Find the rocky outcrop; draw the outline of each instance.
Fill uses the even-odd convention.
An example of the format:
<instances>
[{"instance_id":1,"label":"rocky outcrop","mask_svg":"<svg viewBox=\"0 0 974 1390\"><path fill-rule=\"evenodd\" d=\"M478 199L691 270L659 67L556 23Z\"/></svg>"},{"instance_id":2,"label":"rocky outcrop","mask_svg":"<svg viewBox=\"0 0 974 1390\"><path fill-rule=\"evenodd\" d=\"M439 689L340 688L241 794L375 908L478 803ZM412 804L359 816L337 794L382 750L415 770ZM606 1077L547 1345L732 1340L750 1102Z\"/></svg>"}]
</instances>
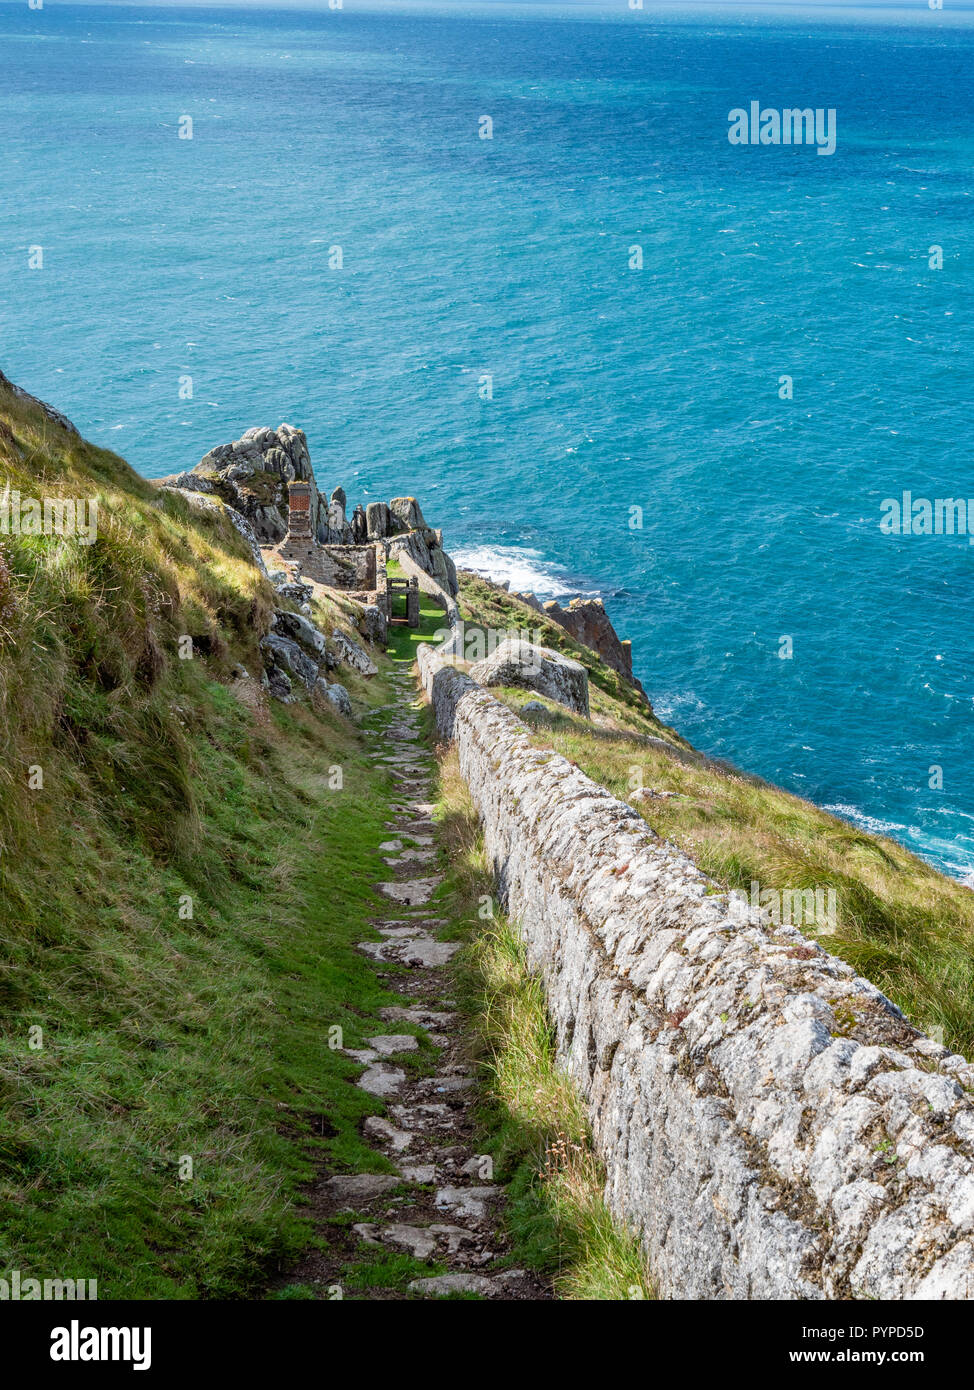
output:
<instances>
[{"instance_id":1,"label":"rocky outcrop","mask_svg":"<svg viewBox=\"0 0 974 1390\"><path fill-rule=\"evenodd\" d=\"M247 519L261 544L273 544L283 539L288 530L288 484L295 480L309 482L312 492L312 532L322 541L330 540L327 511L318 493L305 434L287 424L282 424L277 431L266 428L249 429L239 440L213 448L194 469L163 479L161 485L198 493L215 494Z\"/></svg>"},{"instance_id":2,"label":"rocky outcrop","mask_svg":"<svg viewBox=\"0 0 974 1390\"><path fill-rule=\"evenodd\" d=\"M287 696L293 698L294 682L301 682L309 693L314 690L319 674L319 663L296 641L273 632L262 639L260 644L269 678L274 668L285 673L288 678ZM278 693L272 683L271 694Z\"/></svg>"},{"instance_id":3,"label":"rocky outcrop","mask_svg":"<svg viewBox=\"0 0 974 1390\"><path fill-rule=\"evenodd\" d=\"M319 660L323 658L327 646L325 634L310 621L306 616L285 610L275 610L272 616L271 625L272 632L298 642L314 657Z\"/></svg>"},{"instance_id":4,"label":"rocky outcrop","mask_svg":"<svg viewBox=\"0 0 974 1390\"><path fill-rule=\"evenodd\" d=\"M372 646L378 646L384 650L387 642L388 624L385 613L377 605L372 604L365 606L358 625L362 635Z\"/></svg>"},{"instance_id":5,"label":"rocky outcrop","mask_svg":"<svg viewBox=\"0 0 974 1390\"><path fill-rule=\"evenodd\" d=\"M431 578L453 598L459 593L456 568L452 559L443 548L442 531L424 527L396 536L389 541L389 554L401 562L405 554L420 570Z\"/></svg>"},{"instance_id":6,"label":"rocky outcrop","mask_svg":"<svg viewBox=\"0 0 974 1390\"><path fill-rule=\"evenodd\" d=\"M428 529L418 502L414 497L401 497L390 500L389 509L394 529L404 531L408 531L420 529L424 530Z\"/></svg>"},{"instance_id":7,"label":"rocky outcrop","mask_svg":"<svg viewBox=\"0 0 974 1390\"><path fill-rule=\"evenodd\" d=\"M351 702L347 689L338 682L328 682L320 677L317 683L318 693L324 698L341 714L346 718L351 719L353 714Z\"/></svg>"},{"instance_id":8,"label":"rocky outcrop","mask_svg":"<svg viewBox=\"0 0 974 1390\"><path fill-rule=\"evenodd\" d=\"M80 439L80 433L70 420L61 412L27 392L10 381L4 374L0 371L0 386L10 392L18 399L39 408L48 420Z\"/></svg>"},{"instance_id":9,"label":"rocky outcrop","mask_svg":"<svg viewBox=\"0 0 974 1390\"><path fill-rule=\"evenodd\" d=\"M332 634L332 638L335 650L340 660L347 664L364 676L371 676L377 674L377 667L375 663L365 650L339 630L335 629Z\"/></svg>"},{"instance_id":10,"label":"rocky outcrop","mask_svg":"<svg viewBox=\"0 0 974 1390\"><path fill-rule=\"evenodd\" d=\"M535 645L518 638L511 638L501 643L494 653L472 667L470 676L483 686L506 686L533 690L584 716L589 717L588 674L581 664L551 649Z\"/></svg>"},{"instance_id":11,"label":"rocky outcrop","mask_svg":"<svg viewBox=\"0 0 974 1390\"><path fill-rule=\"evenodd\" d=\"M596 1148L606 1166L606 1198L612 1211L640 1234L662 1297L689 1299L972 1299L974 1291L974 1066L918 1032L877 988L791 926L775 925L742 897L722 891L673 846L655 838L641 817L554 752L533 748L526 725L431 648L419 647L419 667L441 734L456 740L461 770L477 809L505 909L519 926L530 966L544 982L560 1062L586 1097Z\"/></svg>"},{"instance_id":12,"label":"rocky outcrop","mask_svg":"<svg viewBox=\"0 0 974 1390\"><path fill-rule=\"evenodd\" d=\"M345 714L352 714L345 687L325 681L324 674L342 661L366 677L376 674L377 667L365 650L338 629L333 630L331 650L325 634L306 615L276 608L271 617L270 630L259 643L264 662L266 685L272 696L285 703L292 703L304 692L323 695Z\"/></svg>"},{"instance_id":13,"label":"rocky outcrop","mask_svg":"<svg viewBox=\"0 0 974 1390\"><path fill-rule=\"evenodd\" d=\"M370 502L367 506L366 512L367 538L371 541L385 538L391 534L391 515L388 505L384 502Z\"/></svg>"},{"instance_id":14,"label":"rocky outcrop","mask_svg":"<svg viewBox=\"0 0 974 1390\"><path fill-rule=\"evenodd\" d=\"M596 652L607 665L645 695L642 684L633 676L631 643L620 640L599 598L573 598L565 610L557 601L545 602L542 610L547 617L561 626L578 642ZM534 607L539 607L534 595L530 595Z\"/></svg>"}]
</instances>

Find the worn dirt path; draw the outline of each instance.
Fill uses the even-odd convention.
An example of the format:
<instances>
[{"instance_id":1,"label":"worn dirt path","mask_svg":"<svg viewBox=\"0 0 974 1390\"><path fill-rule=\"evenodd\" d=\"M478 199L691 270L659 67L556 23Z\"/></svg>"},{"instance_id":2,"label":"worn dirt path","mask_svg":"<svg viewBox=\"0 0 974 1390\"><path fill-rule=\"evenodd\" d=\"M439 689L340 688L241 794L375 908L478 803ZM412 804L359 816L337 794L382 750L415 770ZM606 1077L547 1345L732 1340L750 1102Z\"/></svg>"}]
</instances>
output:
<instances>
[{"instance_id":1,"label":"worn dirt path","mask_svg":"<svg viewBox=\"0 0 974 1390\"><path fill-rule=\"evenodd\" d=\"M375 736L373 759L390 768L397 787L387 838L376 846L376 880L388 910L373 920L381 940L360 942L359 949L373 960L384 986L404 996L401 1004L381 1010L389 1030L368 1038L366 1048L348 1052L364 1065L357 1084L386 1103L386 1114L366 1118L362 1130L367 1143L385 1154L401 1175L367 1173L322 1177L310 1199L315 1220L329 1248L309 1255L292 1275L320 1286L341 1285L341 1267L362 1257L362 1243L443 1266L447 1272L412 1279L406 1289L343 1290L343 1296L376 1299L476 1295L485 1298L545 1300L552 1296L549 1287L531 1272L501 1266L510 1244L503 1230L503 1188L489 1180L490 1167L476 1149L473 1111L477 1083L466 1054L463 1019L452 997L449 962L461 943L438 939L445 922L428 904L442 878L431 803L433 755L422 741L413 668L404 664L394 678L397 695L390 722ZM433 1076L418 1076L400 1063L417 1045L416 1036L395 1029L404 1022L420 1026L440 1051ZM342 1224L332 1218L351 1212L362 1219ZM389 707L372 713L367 722L388 718Z\"/></svg>"}]
</instances>

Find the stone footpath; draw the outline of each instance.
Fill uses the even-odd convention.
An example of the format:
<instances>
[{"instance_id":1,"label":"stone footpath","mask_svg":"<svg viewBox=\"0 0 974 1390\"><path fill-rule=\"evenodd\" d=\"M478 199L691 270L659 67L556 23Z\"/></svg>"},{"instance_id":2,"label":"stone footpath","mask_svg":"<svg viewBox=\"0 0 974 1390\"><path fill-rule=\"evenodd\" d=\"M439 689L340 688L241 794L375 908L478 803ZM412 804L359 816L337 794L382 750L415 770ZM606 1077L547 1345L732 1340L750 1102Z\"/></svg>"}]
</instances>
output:
<instances>
[{"instance_id":1,"label":"stone footpath","mask_svg":"<svg viewBox=\"0 0 974 1390\"><path fill-rule=\"evenodd\" d=\"M490 1170L474 1143L475 1081L466 1058L461 1018L449 994L451 978L444 968L461 943L438 939L438 929L447 924L429 903L441 880L432 814L431 754L421 743L411 665L393 677L397 692L391 720L375 741L373 760L388 767L397 786L388 838L377 846L377 885L389 909L373 921L381 940L361 942L359 949L373 960L384 986L403 995L403 1004L380 1010L390 1030L368 1038L366 1048L347 1050L364 1068L356 1084L386 1103L386 1114L365 1119L363 1137L388 1157L401 1176L370 1173L333 1176L320 1183L313 1196L313 1211L331 1251L312 1255L296 1274L320 1284L341 1284L340 1266L361 1259L361 1243L444 1266L448 1272L415 1279L408 1284L409 1295L427 1298L466 1292L499 1299L548 1299L551 1291L530 1272L497 1267L509 1244L501 1228L503 1189L481 1175ZM404 1022L420 1026L441 1051L434 1076L418 1077L399 1060L419 1047L415 1035L393 1030ZM344 1291L344 1296L391 1299L409 1296L389 1287ZM363 1219L344 1225L324 1221L349 1211ZM388 707L368 717L386 720Z\"/></svg>"}]
</instances>

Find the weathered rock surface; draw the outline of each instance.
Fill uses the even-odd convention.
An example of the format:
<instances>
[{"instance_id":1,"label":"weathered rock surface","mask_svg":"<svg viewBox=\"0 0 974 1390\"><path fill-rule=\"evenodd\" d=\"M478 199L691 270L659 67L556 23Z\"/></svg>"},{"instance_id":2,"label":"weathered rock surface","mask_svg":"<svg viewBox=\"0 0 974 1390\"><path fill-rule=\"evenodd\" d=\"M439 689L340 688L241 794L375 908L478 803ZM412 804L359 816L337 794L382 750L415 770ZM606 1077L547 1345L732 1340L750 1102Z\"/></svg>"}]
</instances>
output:
<instances>
[{"instance_id":1,"label":"weathered rock surface","mask_svg":"<svg viewBox=\"0 0 974 1390\"><path fill-rule=\"evenodd\" d=\"M304 432L283 423L276 431L266 428L250 429L236 441L213 448L194 469L161 480L163 486L216 495L246 518L262 544L279 542L286 535L288 527L288 482L308 481L312 495L312 533L322 541L328 541L327 517L317 490L306 439Z\"/></svg>"},{"instance_id":2,"label":"weathered rock surface","mask_svg":"<svg viewBox=\"0 0 974 1390\"><path fill-rule=\"evenodd\" d=\"M560 625L578 642L596 652L608 666L616 671L641 692L645 693L633 674L631 644L620 640L605 610L602 600L598 598L573 598L565 610L557 601L545 602L542 610L547 617Z\"/></svg>"},{"instance_id":3,"label":"weathered rock surface","mask_svg":"<svg viewBox=\"0 0 974 1390\"><path fill-rule=\"evenodd\" d=\"M662 1296L686 1299L968 1299L974 1282L974 1067L919 1034L877 988L789 926L773 926L741 897L721 892L675 847L654 840L642 818L559 756L532 747L525 724L431 649L421 645L418 660L441 735L455 738L462 772L477 808L508 913L520 925L530 968L543 978L561 1062L587 1098L595 1145L607 1168L606 1198L612 1210L640 1233Z\"/></svg>"},{"instance_id":4,"label":"weathered rock surface","mask_svg":"<svg viewBox=\"0 0 974 1390\"><path fill-rule=\"evenodd\" d=\"M286 672L293 684L294 680L299 680L309 692L314 690L318 677L319 667L317 662L293 639L271 632L261 639L260 648L265 660L265 665L270 679L275 668ZM277 694L272 679L272 694Z\"/></svg>"},{"instance_id":5,"label":"weathered rock surface","mask_svg":"<svg viewBox=\"0 0 974 1390\"><path fill-rule=\"evenodd\" d=\"M493 653L471 669L471 677L483 686L507 686L534 690L559 703L576 713L589 717L588 674L581 664L551 649L514 638L502 642Z\"/></svg>"},{"instance_id":6,"label":"weathered rock surface","mask_svg":"<svg viewBox=\"0 0 974 1390\"><path fill-rule=\"evenodd\" d=\"M387 642L388 626L386 617L382 610L373 603L365 607L359 623L359 629L365 639L373 646L378 646L384 650Z\"/></svg>"},{"instance_id":7,"label":"weathered rock surface","mask_svg":"<svg viewBox=\"0 0 974 1390\"><path fill-rule=\"evenodd\" d=\"M372 676L376 674L378 669L374 661L365 650L339 630L335 629L332 634L332 642L339 660L350 666L364 676Z\"/></svg>"},{"instance_id":8,"label":"weathered rock surface","mask_svg":"<svg viewBox=\"0 0 974 1390\"><path fill-rule=\"evenodd\" d=\"M271 615L271 631L278 635L291 639L303 647L310 655L319 659L323 657L326 647L326 635L305 616L286 610L276 609Z\"/></svg>"},{"instance_id":9,"label":"weathered rock surface","mask_svg":"<svg viewBox=\"0 0 974 1390\"><path fill-rule=\"evenodd\" d=\"M419 572L434 581L435 587L420 585L436 598L439 587L451 598L455 598L458 592L457 572L453 560L443 548L441 531L431 529L422 524L419 528L400 535L393 535L389 543L390 554L398 560L408 574ZM416 570L403 563L403 557L412 562Z\"/></svg>"},{"instance_id":10,"label":"weathered rock surface","mask_svg":"<svg viewBox=\"0 0 974 1390\"><path fill-rule=\"evenodd\" d=\"M353 718L353 710L348 692L344 686L337 682L329 682L319 677L316 685L320 694L331 703L340 714L349 719Z\"/></svg>"}]
</instances>

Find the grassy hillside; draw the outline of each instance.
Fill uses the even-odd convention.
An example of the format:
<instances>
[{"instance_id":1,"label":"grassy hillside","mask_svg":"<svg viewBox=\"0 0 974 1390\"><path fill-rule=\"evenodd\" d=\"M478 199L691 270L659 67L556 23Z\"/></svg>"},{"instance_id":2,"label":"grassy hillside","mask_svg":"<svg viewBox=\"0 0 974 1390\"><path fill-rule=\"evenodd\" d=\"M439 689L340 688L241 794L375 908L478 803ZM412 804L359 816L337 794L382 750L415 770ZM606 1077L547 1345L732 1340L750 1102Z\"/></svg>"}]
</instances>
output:
<instances>
[{"instance_id":1,"label":"grassy hillside","mask_svg":"<svg viewBox=\"0 0 974 1390\"><path fill-rule=\"evenodd\" d=\"M339 1024L354 1047L389 1000L354 947L373 904L366 850L380 835L390 788L368 764L358 732L332 711L255 702L255 686L228 681L234 662L260 673L256 636L274 597L224 516L193 513L180 497L156 491L113 454L92 448L0 384L0 476L26 497L98 498L98 536L90 547L68 538L0 535L0 1268L47 1277L97 1278L102 1298L231 1296L262 1288L269 1272L286 1266L308 1235L290 1204L317 1157L362 1167L384 1162L362 1146L355 1124L374 1102L345 1081L356 1065L322 1045L322 1025ZM368 686L343 670L342 678L359 704L385 698L383 673ZM192 636L194 656L180 659L180 638Z\"/></svg>"},{"instance_id":2,"label":"grassy hillside","mask_svg":"<svg viewBox=\"0 0 974 1390\"><path fill-rule=\"evenodd\" d=\"M549 700L547 717L533 716L536 746L554 748L623 800L631 800L657 834L683 848L716 883L749 892L753 880L764 890L835 888L837 911L834 933L807 932L882 988L914 1022L965 1055L974 1055L974 892L945 877L893 841L865 833L798 798L697 753L653 715L597 657L523 603L485 580L462 575L462 610L466 623L492 629L542 630L545 642L584 662L590 672L592 721L576 717ZM516 711L537 695L519 690L494 691ZM645 800L632 800L633 789L640 786L657 794Z\"/></svg>"},{"instance_id":3,"label":"grassy hillside","mask_svg":"<svg viewBox=\"0 0 974 1390\"><path fill-rule=\"evenodd\" d=\"M120 458L86 444L0 380L0 484L27 497L97 500L97 538L0 535L0 1273L98 1279L100 1297L237 1297L283 1286L311 1231L297 1212L302 1185L318 1170L388 1169L388 1160L362 1143L360 1121L383 1105L352 1084L360 1066L325 1042L334 1025L353 1048L382 1026L378 1010L394 1001L356 946L376 909L374 848L385 836L393 787L368 750L391 699L386 658L371 683L341 670L359 713L374 708L367 734L328 707L268 703L237 668L260 674L257 640L276 598L222 512L202 513L139 478ZM974 1052L974 896L899 848L694 752L616 674L554 624L485 580L463 577L463 619L492 631L523 628L585 663L592 683L592 722L550 705L533 734L626 799L638 781L655 795L638 805L655 831L687 849L718 883L744 888L835 887L838 927L825 941L954 1047ZM458 980L487 1077L483 1140L511 1185L510 1213L520 1259L553 1275L564 1297L647 1297L634 1245L606 1219L582 1110L556 1071L544 1007L509 924L476 911L491 887L478 830L450 753L442 754L442 834L449 858L449 915L469 943ZM404 660L443 624L443 613L423 596L421 630L394 629L389 651ZM349 627L350 604L318 605L319 625ZM530 697L523 691L499 692L516 709Z\"/></svg>"}]
</instances>

